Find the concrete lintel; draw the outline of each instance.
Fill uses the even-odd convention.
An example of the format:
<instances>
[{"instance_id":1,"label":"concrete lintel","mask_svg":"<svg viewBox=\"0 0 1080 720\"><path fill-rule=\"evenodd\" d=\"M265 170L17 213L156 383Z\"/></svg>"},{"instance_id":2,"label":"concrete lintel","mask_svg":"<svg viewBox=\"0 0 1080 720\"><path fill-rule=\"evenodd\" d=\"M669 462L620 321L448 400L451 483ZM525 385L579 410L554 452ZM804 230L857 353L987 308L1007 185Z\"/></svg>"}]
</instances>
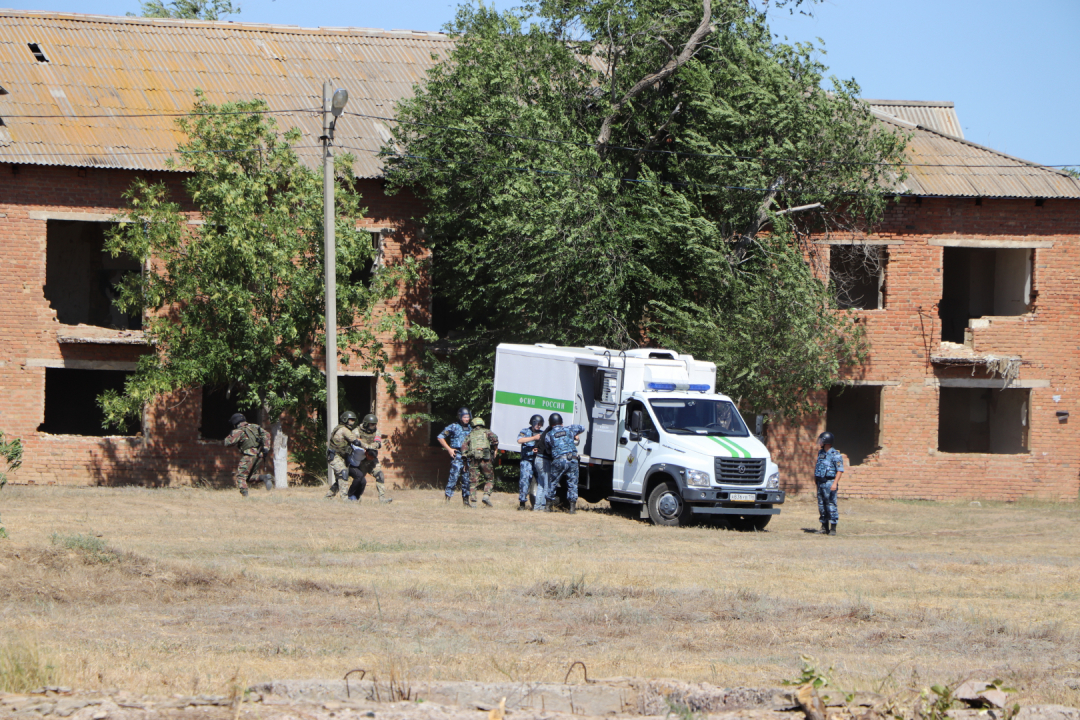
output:
<instances>
[{"instance_id":1,"label":"concrete lintel","mask_svg":"<svg viewBox=\"0 0 1080 720\"><path fill-rule=\"evenodd\" d=\"M900 240L888 240L863 238L865 239L834 239L814 241L814 245L840 245L871 246L895 246L904 245L906 241Z\"/></svg>"},{"instance_id":2,"label":"concrete lintel","mask_svg":"<svg viewBox=\"0 0 1080 720\"><path fill-rule=\"evenodd\" d=\"M343 370L339 369L337 374L340 376L367 377L374 377L377 375L373 372L369 371L363 371Z\"/></svg>"},{"instance_id":3,"label":"concrete lintel","mask_svg":"<svg viewBox=\"0 0 1080 720\"><path fill-rule=\"evenodd\" d=\"M113 214L99 213L58 211L46 210L44 211L30 211L28 214L29 219L36 220L62 220L95 222L116 222Z\"/></svg>"},{"instance_id":4,"label":"concrete lintel","mask_svg":"<svg viewBox=\"0 0 1080 720\"><path fill-rule=\"evenodd\" d=\"M31 358L26 360L25 367L61 368L69 369L136 371L138 363L122 361L101 361L42 358Z\"/></svg>"},{"instance_id":5,"label":"concrete lintel","mask_svg":"<svg viewBox=\"0 0 1080 720\"><path fill-rule=\"evenodd\" d=\"M837 384L852 386L872 386L893 387L900 386L903 384L898 381L872 380L867 380L861 379L859 380L842 380Z\"/></svg>"},{"instance_id":6,"label":"concrete lintel","mask_svg":"<svg viewBox=\"0 0 1080 720\"><path fill-rule=\"evenodd\" d=\"M1045 379L1015 380L1006 387L1004 379L955 378L924 378L924 385L930 387L958 387L1004 389L1027 389L1052 387L1050 381Z\"/></svg>"},{"instance_id":7,"label":"concrete lintel","mask_svg":"<svg viewBox=\"0 0 1080 720\"><path fill-rule=\"evenodd\" d=\"M954 247L1017 249L1040 248L1053 248L1055 244L1051 241L1035 240L976 239L968 238L932 238L927 241L929 246Z\"/></svg>"}]
</instances>

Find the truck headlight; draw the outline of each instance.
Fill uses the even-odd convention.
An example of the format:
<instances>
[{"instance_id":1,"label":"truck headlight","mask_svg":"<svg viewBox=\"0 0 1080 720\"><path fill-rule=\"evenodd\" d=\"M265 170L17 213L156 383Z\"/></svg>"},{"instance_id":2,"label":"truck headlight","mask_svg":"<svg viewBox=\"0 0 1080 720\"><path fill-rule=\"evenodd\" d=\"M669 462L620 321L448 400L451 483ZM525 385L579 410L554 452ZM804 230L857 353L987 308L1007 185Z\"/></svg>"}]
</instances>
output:
<instances>
[{"instance_id":1,"label":"truck headlight","mask_svg":"<svg viewBox=\"0 0 1080 720\"><path fill-rule=\"evenodd\" d=\"M778 489L779 485L779 471L770 475L767 480L766 489Z\"/></svg>"},{"instance_id":2,"label":"truck headlight","mask_svg":"<svg viewBox=\"0 0 1080 720\"><path fill-rule=\"evenodd\" d=\"M695 470L690 470L686 470L686 481L688 486L700 486L708 487L711 483L711 479L709 473Z\"/></svg>"}]
</instances>

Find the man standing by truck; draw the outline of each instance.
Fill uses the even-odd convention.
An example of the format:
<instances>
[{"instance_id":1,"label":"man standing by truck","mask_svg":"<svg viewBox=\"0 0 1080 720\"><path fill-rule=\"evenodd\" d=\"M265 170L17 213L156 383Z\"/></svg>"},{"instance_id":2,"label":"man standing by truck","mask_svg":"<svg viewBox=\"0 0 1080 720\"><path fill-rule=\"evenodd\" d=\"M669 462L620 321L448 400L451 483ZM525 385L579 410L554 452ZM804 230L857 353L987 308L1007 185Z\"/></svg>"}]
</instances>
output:
<instances>
[{"instance_id":1,"label":"man standing by truck","mask_svg":"<svg viewBox=\"0 0 1080 720\"><path fill-rule=\"evenodd\" d=\"M461 407L457 415L457 422L448 425L437 437L439 444L449 453L452 458L448 480L445 491L446 500L448 504L460 479L463 503L466 508L471 507L470 500L470 483L468 470L464 465L464 460L460 450L464 441L472 431L471 414L467 408Z\"/></svg>"},{"instance_id":2,"label":"man standing by truck","mask_svg":"<svg viewBox=\"0 0 1080 720\"><path fill-rule=\"evenodd\" d=\"M578 496L579 460L576 444L579 436L585 429L582 425L574 424L564 427L562 416L558 413L554 413L549 416L549 428L545 434L545 441L551 452L551 463L547 486L547 508L549 512L553 510L556 493L560 480L565 476L567 481L567 498L570 513L575 514Z\"/></svg>"},{"instance_id":3,"label":"man standing by truck","mask_svg":"<svg viewBox=\"0 0 1080 720\"><path fill-rule=\"evenodd\" d=\"M838 521L837 494L838 482L844 471L843 457L840 452L833 447L834 437L831 432L824 432L818 437L819 451L815 465L815 480L821 528L820 534L835 535Z\"/></svg>"},{"instance_id":4,"label":"man standing by truck","mask_svg":"<svg viewBox=\"0 0 1080 720\"><path fill-rule=\"evenodd\" d=\"M521 448L521 455L519 485L519 511L527 510L526 501L532 495L532 504L535 510L537 503L537 497L547 491L538 483L539 476L534 469L539 457L537 444L541 436L544 422L542 416L535 413L530 419L529 427L525 428L519 432L517 441Z\"/></svg>"},{"instance_id":5,"label":"man standing by truck","mask_svg":"<svg viewBox=\"0 0 1080 720\"><path fill-rule=\"evenodd\" d=\"M473 420L473 430L462 443L461 452L465 459L467 472L476 479L479 491L481 478L484 480L483 489L483 504L488 507L493 507L490 497L494 486L493 453L498 451L498 437L486 427L483 419L478 417Z\"/></svg>"}]
</instances>

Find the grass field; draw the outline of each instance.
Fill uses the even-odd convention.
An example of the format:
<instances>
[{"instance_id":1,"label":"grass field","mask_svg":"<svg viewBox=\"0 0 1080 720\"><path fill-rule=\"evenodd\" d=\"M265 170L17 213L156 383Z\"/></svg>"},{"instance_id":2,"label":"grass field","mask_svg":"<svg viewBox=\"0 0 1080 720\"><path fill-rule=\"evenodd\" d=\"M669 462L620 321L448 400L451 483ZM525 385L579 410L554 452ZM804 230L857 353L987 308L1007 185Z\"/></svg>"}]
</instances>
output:
<instances>
[{"instance_id":1,"label":"grass field","mask_svg":"<svg viewBox=\"0 0 1080 720\"><path fill-rule=\"evenodd\" d=\"M765 533L740 533L710 527L660 528L595 507L576 515L517 513L515 496L496 494L497 509L464 510L459 500L444 508L440 491L398 491L389 507L369 501L358 507L323 499L319 489L255 492L244 502L235 491L8 487L0 496L0 518L11 537L0 542L0 667L35 667L38 676L88 689L114 688L153 693L228 692L230 687L266 679L339 677L356 666L399 679L562 680L571 661L584 661L591 676L669 677L724 685L772 686L797 674L804 654L832 667L843 688L892 690L974 677L1002 677L1024 700L1080 705L1080 509L1077 505L841 501L840 535L827 538L802 531L818 524L810 499L790 501Z\"/></svg>"}]
</instances>

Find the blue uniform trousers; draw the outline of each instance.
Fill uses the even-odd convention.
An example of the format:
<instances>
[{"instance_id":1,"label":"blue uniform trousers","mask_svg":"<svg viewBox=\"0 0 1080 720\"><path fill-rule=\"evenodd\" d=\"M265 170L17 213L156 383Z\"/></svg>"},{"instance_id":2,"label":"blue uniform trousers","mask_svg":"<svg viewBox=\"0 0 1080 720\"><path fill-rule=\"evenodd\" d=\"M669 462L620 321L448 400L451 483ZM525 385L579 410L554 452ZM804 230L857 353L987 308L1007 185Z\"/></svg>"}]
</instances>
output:
<instances>
[{"instance_id":1,"label":"blue uniform trousers","mask_svg":"<svg viewBox=\"0 0 1080 720\"><path fill-rule=\"evenodd\" d=\"M533 459L525 458L520 463L519 490L519 502L523 503L527 501L529 493L530 485L534 476L534 463Z\"/></svg>"},{"instance_id":2,"label":"blue uniform trousers","mask_svg":"<svg viewBox=\"0 0 1080 720\"><path fill-rule=\"evenodd\" d=\"M835 478L827 478L815 477L817 500L819 512L819 519L821 524L838 524L837 494L835 489L829 490L830 486L833 486Z\"/></svg>"},{"instance_id":3,"label":"blue uniform trousers","mask_svg":"<svg viewBox=\"0 0 1080 720\"><path fill-rule=\"evenodd\" d=\"M570 505L574 504L578 498L579 465L577 456L573 454L566 454L553 459L547 485L548 502L553 504L559 483L565 476L567 483L567 500Z\"/></svg>"},{"instance_id":4,"label":"blue uniform trousers","mask_svg":"<svg viewBox=\"0 0 1080 720\"><path fill-rule=\"evenodd\" d=\"M453 496L455 488L458 484L460 476L461 489L463 498L468 498L470 495L470 482L469 471L465 464L465 459L459 450L457 450L454 457L451 462L448 480L445 490L446 497L449 498Z\"/></svg>"}]
</instances>

